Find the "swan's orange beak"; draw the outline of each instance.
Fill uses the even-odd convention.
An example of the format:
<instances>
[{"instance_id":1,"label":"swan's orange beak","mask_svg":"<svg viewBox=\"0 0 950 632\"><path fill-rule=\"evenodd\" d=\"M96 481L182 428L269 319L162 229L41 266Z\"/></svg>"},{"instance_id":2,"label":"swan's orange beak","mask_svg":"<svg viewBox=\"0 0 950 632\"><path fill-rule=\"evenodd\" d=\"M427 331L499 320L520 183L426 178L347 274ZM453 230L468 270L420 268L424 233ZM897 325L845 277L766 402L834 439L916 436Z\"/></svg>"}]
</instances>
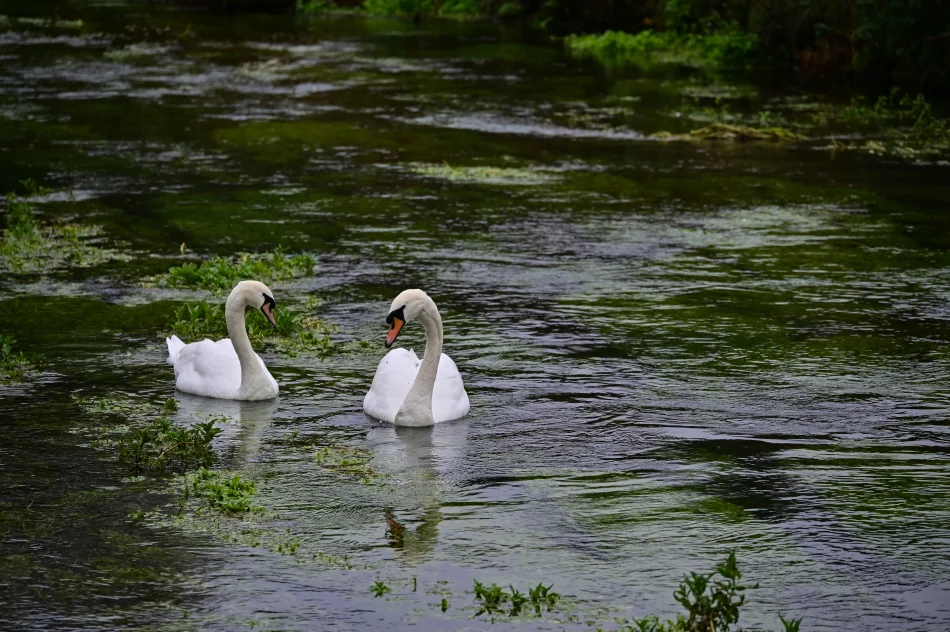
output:
<instances>
[{"instance_id":1,"label":"swan's orange beak","mask_svg":"<svg viewBox=\"0 0 950 632\"><path fill-rule=\"evenodd\" d=\"M276 331L277 327L275 318L272 309L271 302L265 302L261 309L267 319Z\"/></svg>"},{"instance_id":2,"label":"swan's orange beak","mask_svg":"<svg viewBox=\"0 0 950 632\"><path fill-rule=\"evenodd\" d=\"M393 317L390 325L390 329L387 335L385 343L386 348L390 348L394 343L405 323L405 321L397 317Z\"/></svg>"}]
</instances>

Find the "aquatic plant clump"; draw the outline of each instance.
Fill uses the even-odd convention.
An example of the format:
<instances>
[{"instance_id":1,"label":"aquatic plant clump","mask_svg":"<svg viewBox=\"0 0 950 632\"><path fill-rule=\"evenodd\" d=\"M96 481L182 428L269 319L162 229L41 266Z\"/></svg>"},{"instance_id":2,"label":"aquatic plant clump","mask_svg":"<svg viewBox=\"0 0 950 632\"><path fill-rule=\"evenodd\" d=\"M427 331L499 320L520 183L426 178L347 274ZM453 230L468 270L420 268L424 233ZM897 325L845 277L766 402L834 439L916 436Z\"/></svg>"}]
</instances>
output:
<instances>
[{"instance_id":1,"label":"aquatic plant clump","mask_svg":"<svg viewBox=\"0 0 950 632\"><path fill-rule=\"evenodd\" d=\"M216 457L211 445L213 439L223 431L215 425L215 420L198 423L188 429L174 425L169 419L162 417L150 423L146 428L134 430L127 436L118 441L118 460L134 473L142 473L163 474L169 472L182 473L199 467L204 468L212 465Z\"/></svg>"},{"instance_id":2,"label":"aquatic plant clump","mask_svg":"<svg viewBox=\"0 0 950 632\"><path fill-rule=\"evenodd\" d=\"M599 35L573 35L565 38L564 43L570 54L580 58L592 58L607 66L620 66L637 65L645 61L671 63L697 67L711 66L725 68L745 67L753 60L757 47L757 38L753 35L732 30L708 34L681 34L671 31L658 32L648 29L635 34L616 31L608 31Z\"/></svg>"},{"instance_id":3,"label":"aquatic plant clump","mask_svg":"<svg viewBox=\"0 0 950 632\"><path fill-rule=\"evenodd\" d=\"M692 572L685 576L674 593L674 599L686 610L686 614L678 614L676 620L661 621L657 616L650 616L628 622L616 632L728 632L739 621L740 609L746 602L745 590L757 588L757 585L745 586L739 583L742 577L736 561L735 551L732 551L724 562L717 565L715 572L704 574ZM798 632L802 619L787 619L779 615L785 632Z\"/></svg>"},{"instance_id":4,"label":"aquatic plant clump","mask_svg":"<svg viewBox=\"0 0 950 632\"><path fill-rule=\"evenodd\" d=\"M331 335L336 329L333 325L313 314L319 304L317 299L311 298L303 305L303 311L295 311L281 307L274 311L277 327L276 331L261 315L250 315L245 321L249 338L255 342L272 346L289 355L309 354L324 355L330 353L334 346ZM172 331L185 341L197 341L205 338L216 339L228 337L223 305L215 303L200 302L196 304L181 306L175 310Z\"/></svg>"},{"instance_id":5,"label":"aquatic plant clump","mask_svg":"<svg viewBox=\"0 0 950 632\"><path fill-rule=\"evenodd\" d=\"M0 384L10 385L22 382L32 371L34 367L25 354L14 350L15 339L11 336L4 335L0 335Z\"/></svg>"},{"instance_id":6,"label":"aquatic plant clump","mask_svg":"<svg viewBox=\"0 0 950 632\"><path fill-rule=\"evenodd\" d=\"M89 243L91 239L102 235L101 227L59 223L43 225L35 218L35 207L26 200L31 196L49 194L49 190L37 186L31 178L20 182L26 190L25 198L14 192L9 192L6 197L6 226L0 240L0 269L19 273L40 272L62 267L86 267L112 260L130 260L130 256Z\"/></svg>"},{"instance_id":7,"label":"aquatic plant clump","mask_svg":"<svg viewBox=\"0 0 950 632\"><path fill-rule=\"evenodd\" d=\"M188 263L170 268L168 272L148 279L148 283L162 287L201 289L219 293L230 292L233 287L242 280L254 279L269 284L311 275L316 264L314 258L305 254L290 256L285 255L282 249L278 248L274 252L254 254L243 253L233 257L217 257L198 263Z\"/></svg>"},{"instance_id":8,"label":"aquatic plant clump","mask_svg":"<svg viewBox=\"0 0 950 632\"><path fill-rule=\"evenodd\" d=\"M251 502L256 490L255 483L236 474L211 470L201 466L197 471L185 475L183 483L183 500L186 504L188 499L192 497L199 499L205 507L226 514L240 514L250 512L259 512L263 509L256 506Z\"/></svg>"},{"instance_id":9,"label":"aquatic plant clump","mask_svg":"<svg viewBox=\"0 0 950 632\"><path fill-rule=\"evenodd\" d=\"M541 583L529 590L527 595L523 594L513 586L509 586L510 591L503 588L494 583L488 586L474 579L474 586L475 600L480 607L475 616L483 614L506 614L513 617L521 614L526 605L533 609L536 615L540 616L544 606L549 612L560 599L560 595L552 590L553 585L545 586Z\"/></svg>"}]
</instances>

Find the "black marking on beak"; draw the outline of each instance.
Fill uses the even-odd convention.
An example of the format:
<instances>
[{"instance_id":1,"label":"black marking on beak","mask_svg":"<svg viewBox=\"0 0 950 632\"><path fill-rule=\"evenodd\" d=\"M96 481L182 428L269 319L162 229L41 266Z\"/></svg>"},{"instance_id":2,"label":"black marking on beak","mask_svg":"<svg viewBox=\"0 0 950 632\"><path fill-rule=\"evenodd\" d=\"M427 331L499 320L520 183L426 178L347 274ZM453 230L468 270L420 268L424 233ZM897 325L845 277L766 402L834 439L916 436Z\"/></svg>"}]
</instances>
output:
<instances>
[{"instance_id":1,"label":"black marking on beak","mask_svg":"<svg viewBox=\"0 0 950 632\"><path fill-rule=\"evenodd\" d=\"M386 322L392 329L394 318L398 318L404 322L407 321L404 314L405 304L403 306L389 313L386 318Z\"/></svg>"},{"instance_id":2,"label":"black marking on beak","mask_svg":"<svg viewBox=\"0 0 950 632\"><path fill-rule=\"evenodd\" d=\"M274 298L263 292L264 302L261 307L262 312L275 330L277 329L277 326L273 311L276 307L276 302Z\"/></svg>"}]
</instances>

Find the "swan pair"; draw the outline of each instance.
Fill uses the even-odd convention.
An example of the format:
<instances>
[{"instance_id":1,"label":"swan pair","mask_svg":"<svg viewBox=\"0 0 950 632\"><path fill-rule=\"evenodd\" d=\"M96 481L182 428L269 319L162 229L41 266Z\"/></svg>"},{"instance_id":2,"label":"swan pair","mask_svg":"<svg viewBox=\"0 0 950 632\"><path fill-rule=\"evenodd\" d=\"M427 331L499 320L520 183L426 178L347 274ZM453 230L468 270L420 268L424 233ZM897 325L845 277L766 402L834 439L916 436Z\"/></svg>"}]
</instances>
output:
<instances>
[{"instance_id":1,"label":"swan pair","mask_svg":"<svg viewBox=\"0 0 950 632\"><path fill-rule=\"evenodd\" d=\"M406 324L417 318L424 326L427 338L425 354L421 362L413 351L399 348L391 350L380 362L363 404L364 411L374 418L401 426L425 426L462 417L469 413L469 400L457 367L451 358L442 353L443 335L442 321L436 305L426 293L416 288L400 293L391 305L386 321L389 328L385 343L387 349L391 347ZM176 335L166 339L169 353L168 362L175 367L176 388L184 392L208 397L239 400L263 400L277 397L279 386L250 344L244 321L245 310L249 307L260 310L276 330L274 312L276 302L270 289L258 281L242 281L231 292L226 302L225 317L230 338L214 342L209 339L186 345Z\"/></svg>"}]
</instances>

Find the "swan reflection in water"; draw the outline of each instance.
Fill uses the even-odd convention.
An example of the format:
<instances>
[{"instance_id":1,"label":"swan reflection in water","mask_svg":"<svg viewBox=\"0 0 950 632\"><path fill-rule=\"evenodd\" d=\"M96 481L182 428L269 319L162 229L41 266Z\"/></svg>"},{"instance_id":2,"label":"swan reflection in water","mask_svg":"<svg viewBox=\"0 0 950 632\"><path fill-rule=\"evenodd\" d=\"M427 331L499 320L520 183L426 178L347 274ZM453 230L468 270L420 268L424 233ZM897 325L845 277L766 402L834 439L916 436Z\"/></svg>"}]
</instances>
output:
<instances>
[{"instance_id":1,"label":"swan reflection in water","mask_svg":"<svg viewBox=\"0 0 950 632\"><path fill-rule=\"evenodd\" d=\"M226 450L234 455L234 465L258 462L262 440L269 423L274 417L280 402L279 398L262 401L244 401L208 398L176 392L175 396L178 404L177 420L186 426L206 421L210 417L226 417L226 423L215 423L222 431L217 440L223 443Z\"/></svg>"},{"instance_id":2,"label":"swan reflection in water","mask_svg":"<svg viewBox=\"0 0 950 632\"><path fill-rule=\"evenodd\" d=\"M382 474L390 475L399 482L391 504L383 508L389 544L407 561L423 563L437 544L439 524L444 520L441 509L443 498L455 487L467 446L468 422L461 420L456 422L439 424L425 428L397 428L393 426L377 426L368 432L367 442L374 455L374 468Z\"/></svg>"}]
</instances>

